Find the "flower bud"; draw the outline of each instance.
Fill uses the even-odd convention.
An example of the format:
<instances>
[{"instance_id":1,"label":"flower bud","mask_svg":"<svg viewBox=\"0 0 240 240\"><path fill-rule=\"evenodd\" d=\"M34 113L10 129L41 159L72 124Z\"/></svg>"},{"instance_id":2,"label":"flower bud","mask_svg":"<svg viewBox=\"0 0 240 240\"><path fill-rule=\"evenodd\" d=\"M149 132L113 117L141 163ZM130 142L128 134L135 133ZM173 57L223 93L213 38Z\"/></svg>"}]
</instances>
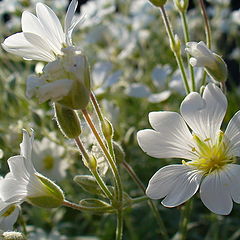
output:
<instances>
[{"instance_id":1,"label":"flower bud","mask_svg":"<svg viewBox=\"0 0 240 240\"><path fill-rule=\"evenodd\" d=\"M5 233L1 234L1 239L4 240L27 240L27 239L22 233L18 232L3 232Z\"/></svg>"},{"instance_id":2,"label":"flower bud","mask_svg":"<svg viewBox=\"0 0 240 240\"><path fill-rule=\"evenodd\" d=\"M58 126L63 134L64 135L68 138L72 139L78 137L81 133L81 127L80 120L76 112L73 110L62 105L58 103L55 103L54 105L55 115Z\"/></svg>"},{"instance_id":3,"label":"flower bud","mask_svg":"<svg viewBox=\"0 0 240 240\"><path fill-rule=\"evenodd\" d=\"M149 0L150 3L156 7L161 7L168 1L166 0Z\"/></svg>"},{"instance_id":4,"label":"flower bud","mask_svg":"<svg viewBox=\"0 0 240 240\"><path fill-rule=\"evenodd\" d=\"M26 200L33 205L44 208L55 208L61 206L64 200L64 195L62 191L55 183L43 176L38 174L37 177L41 182L45 188L45 191L40 194L39 192L39 196L33 196L35 197L28 196Z\"/></svg>"},{"instance_id":5,"label":"flower bud","mask_svg":"<svg viewBox=\"0 0 240 240\"><path fill-rule=\"evenodd\" d=\"M171 46L172 51L179 55L181 54L181 42L177 34L175 34L174 38L174 42L171 42L170 48Z\"/></svg>"},{"instance_id":6,"label":"flower bud","mask_svg":"<svg viewBox=\"0 0 240 240\"><path fill-rule=\"evenodd\" d=\"M103 134L107 140L111 140L112 139L114 130L112 125L110 121L105 118L103 122L102 123L102 130Z\"/></svg>"},{"instance_id":7,"label":"flower bud","mask_svg":"<svg viewBox=\"0 0 240 240\"><path fill-rule=\"evenodd\" d=\"M189 5L189 0L174 0L175 6L179 12L184 13L187 9Z\"/></svg>"},{"instance_id":8,"label":"flower bud","mask_svg":"<svg viewBox=\"0 0 240 240\"><path fill-rule=\"evenodd\" d=\"M73 180L85 191L92 194L102 195L102 191L98 185L96 180L93 176L89 175L76 175Z\"/></svg>"}]
</instances>

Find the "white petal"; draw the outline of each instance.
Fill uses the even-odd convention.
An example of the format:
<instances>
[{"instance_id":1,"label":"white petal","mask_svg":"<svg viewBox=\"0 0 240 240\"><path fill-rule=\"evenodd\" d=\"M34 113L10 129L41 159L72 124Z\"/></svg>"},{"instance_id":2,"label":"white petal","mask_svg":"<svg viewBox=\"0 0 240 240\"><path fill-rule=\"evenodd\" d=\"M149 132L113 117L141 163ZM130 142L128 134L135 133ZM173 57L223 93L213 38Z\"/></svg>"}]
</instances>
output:
<instances>
[{"instance_id":1,"label":"white petal","mask_svg":"<svg viewBox=\"0 0 240 240\"><path fill-rule=\"evenodd\" d=\"M61 49L55 46L52 40L50 34L49 36L39 20L36 16L26 11L24 11L22 15L21 24L22 22L22 28L23 32L28 33L33 33L44 39L46 45L49 46L49 49L56 54L61 54Z\"/></svg>"},{"instance_id":2,"label":"white petal","mask_svg":"<svg viewBox=\"0 0 240 240\"><path fill-rule=\"evenodd\" d=\"M227 106L227 100L225 96L222 92L216 85L212 84L208 84L205 89L202 98L199 93L194 92L189 94L184 100L181 105L181 113L184 119L188 124L194 132L204 139L211 138L212 143L214 143L218 135L216 134L219 132L221 124L225 115Z\"/></svg>"},{"instance_id":3,"label":"white petal","mask_svg":"<svg viewBox=\"0 0 240 240\"><path fill-rule=\"evenodd\" d=\"M2 181L0 185L0 188L2 200L10 204L22 202L27 195L27 191L26 186L24 183L19 180L8 178Z\"/></svg>"},{"instance_id":4,"label":"white petal","mask_svg":"<svg viewBox=\"0 0 240 240\"><path fill-rule=\"evenodd\" d=\"M233 156L237 156L240 157L240 111L238 111L233 117L230 121L228 125L226 130L225 135L228 141L230 141L230 148L229 150Z\"/></svg>"},{"instance_id":5,"label":"white petal","mask_svg":"<svg viewBox=\"0 0 240 240\"><path fill-rule=\"evenodd\" d=\"M195 155L193 154L192 149L194 147L192 137L185 123L182 118L178 113L165 111L167 112L150 112L149 117L150 123L156 131L148 129L139 131L137 134L137 138L139 146L149 155L153 157L162 158L174 158L195 159Z\"/></svg>"},{"instance_id":6,"label":"white petal","mask_svg":"<svg viewBox=\"0 0 240 240\"><path fill-rule=\"evenodd\" d=\"M37 16L39 20L49 37L49 39L51 39L53 43L59 50L60 51L63 46L63 45L65 42L65 37L61 24L59 20L53 11L46 5L42 3L37 3L36 8L36 10Z\"/></svg>"},{"instance_id":7,"label":"white petal","mask_svg":"<svg viewBox=\"0 0 240 240\"><path fill-rule=\"evenodd\" d=\"M202 174L190 167L185 165L170 165L163 168L156 172L149 182L146 192L147 196L153 199L159 199L165 197L165 198L162 202L163 205L167 207L174 207L179 205L183 203L193 196L196 192L198 190Z\"/></svg>"},{"instance_id":8,"label":"white petal","mask_svg":"<svg viewBox=\"0 0 240 240\"><path fill-rule=\"evenodd\" d=\"M39 102L42 103L48 100L57 101L61 99L68 94L71 89L73 81L68 79L63 79L59 80L45 84L39 88L38 94Z\"/></svg>"},{"instance_id":9,"label":"white petal","mask_svg":"<svg viewBox=\"0 0 240 240\"><path fill-rule=\"evenodd\" d=\"M0 216L0 229L4 231L11 231L13 228L14 223L16 222L19 215L20 210L18 206L12 205L11 204L8 208L13 206L16 208L9 214L11 215L4 216ZM7 211L9 209L5 210Z\"/></svg>"},{"instance_id":10,"label":"white petal","mask_svg":"<svg viewBox=\"0 0 240 240\"><path fill-rule=\"evenodd\" d=\"M225 171L218 171L218 172L207 175L204 179L200 187L200 196L202 201L207 208L211 211L217 214L223 215L227 215L231 212L233 204L231 194L231 183Z\"/></svg>"},{"instance_id":11,"label":"white petal","mask_svg":"<svg viewBox=\"0 0 240 240\"><path fill-rule=\"evenodd\" d=\"M27 79L26 84L26 94L27 98L31 98L37 95L37 90L38 92L39 87L47 83L46 82L46 81L38 77L34 76L31 76Z\"/></svg>"},{"instance_id":12,"label":"white petal","mask_svg":"<svg viewBox=\"0 0 240 240\"><path fill-rule=\"evenodd\" d=\"M31 157L33 145L34 139L34 134L32 130L32 134L31 137L27 131L23 129L23 140L21 144L20 143L21 154L24 158L24 162L25 166L26 169L29 174L34 174L36 171L32 163Z\"/></svg>"},{"instance_id":13,"label":"white petal","mask_svg":"<svg viewBox=\"0 0 240 240\"><path fill-rule=\"evenodd\" d=\"M27 36L28 38L34 40L30 37L34 34L29 33L26 35L23 34L25 33L17 33L13 35L5 39L5 40L2 45L2 46L5 50L18 56L24 57L24 58L28 59L44 61L50 62L55 60L55 58L54 54L48 49L46 42L44 46L44 40L39 37L38 38L40 44L34 45L27 40L26 37ZM37 34L32 38L36 39Z\"/></svg>"},{"instance_id":14,"label":"white petal","mask_svg":"<svg viewBox=\"0 0 240 240\"><path fill-rule=\"evenodd\" d=\"M66 41L69 46L73 44L72 43L71 36L73 31L76 26L81 20L81 18L75 18L74 20L74 16L78 3L76 0L72 0L68 8L65 19L65 29Z\"/></svg>"},{"instance_id":15,"label":"white petal","mask_svg":"<svg viewBox=\"0 0 240 240\"><path fill-rule=\"evenodd\" d=\"M234 202L239 203L240 203L240 189L239 185L240 181L240 165L234 164L229 164L227 167L226 171L225 171L227 176L228 176L230 182L229 189L230 187L231 196Z\"/></svg>"}]
</instances>

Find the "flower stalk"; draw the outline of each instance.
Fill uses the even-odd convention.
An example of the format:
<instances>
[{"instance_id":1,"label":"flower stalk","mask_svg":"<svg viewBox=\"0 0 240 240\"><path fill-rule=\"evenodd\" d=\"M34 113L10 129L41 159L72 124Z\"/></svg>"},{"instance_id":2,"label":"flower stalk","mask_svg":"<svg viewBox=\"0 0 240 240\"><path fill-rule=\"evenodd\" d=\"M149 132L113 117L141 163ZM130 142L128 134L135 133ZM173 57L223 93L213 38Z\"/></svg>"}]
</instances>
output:
<instances>
[{"instance_id":1,"label":"flower stalk","mask_svg":"<svg viewBox=\"0 0 240 240\"><path fill-rule=\"evenodd\" d=\"M176 47L178 44L175 38L167 15L165 9L163 5L162 7L160 7L161 12L164 24L169 38L171 49L173 52L177 62L178 66L180 70L186 93L187 94L189 94L191 91L188 82L187 77L184 66L183 61L180 50L180 46Z\"/></svg>"}]
</instances>

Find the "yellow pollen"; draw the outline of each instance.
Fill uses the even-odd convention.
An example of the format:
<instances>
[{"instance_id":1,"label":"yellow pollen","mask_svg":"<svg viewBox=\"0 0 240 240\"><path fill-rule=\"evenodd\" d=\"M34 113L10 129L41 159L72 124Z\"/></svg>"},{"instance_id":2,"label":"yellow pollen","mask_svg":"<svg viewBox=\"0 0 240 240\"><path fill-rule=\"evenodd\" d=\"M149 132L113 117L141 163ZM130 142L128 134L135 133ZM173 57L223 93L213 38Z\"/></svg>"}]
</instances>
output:
<instances>
[{"instance_id":1,"label":"yellow pollen","mask_svg":"<svg viewBox=\"0 0 240 240\"><path fill-rule=\"evenodd\" d=\"M192 152L198 155L198 159L190 162L183 162L183 164L191 165L195 167L199 170L204 172L204 174L209 174L213 172L214 171L220 170L226 166L228 164L233 163L235 162L235 158L229 154L229 149L228 145L226 141L224 141L224 133L220 132L219 136L215 144L211 143L210 138L207 138L202 141L197 135L193 135L193 137L198 148L198 150L197 151L195 147L192 147Z\"/></svg>"}]
</instances>

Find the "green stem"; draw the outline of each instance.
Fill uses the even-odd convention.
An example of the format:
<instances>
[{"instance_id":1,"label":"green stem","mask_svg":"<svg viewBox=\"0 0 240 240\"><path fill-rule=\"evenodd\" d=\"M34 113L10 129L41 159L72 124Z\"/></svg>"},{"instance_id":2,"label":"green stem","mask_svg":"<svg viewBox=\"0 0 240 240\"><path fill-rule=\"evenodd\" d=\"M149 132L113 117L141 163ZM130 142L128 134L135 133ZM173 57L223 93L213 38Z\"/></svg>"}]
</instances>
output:
<instances>
[{"instance_id":1,"label":"green stem","mask_svg":"<svg viewBox=\"0 0 240 240\"><path fill-rule=\"evenodd\" d=\"M180 12L180 14L182 22L184 33L185 44L190 41L190 38L188 26L186 16L186 11L182 11L184 12ZM189 59L190 61L190 54L187 53L188 63L189 73L191 77L192 89L192 91L196 91L196 87L194 74L194 70L192 64L191 66Z\"/></svg>"},{"instance_id":2,"label":"green stem","mask_svg":"<svg viewBox=\"0 0 240 240\"><path fill-rule=\"evenodd\" d=\"M148 199L148 206L149 204L151 211L152 209L153 214L155 217L160 229L160 233L162 234L164 240L168 240L169 239L165 225L157 208L157 207L154 202L150 199ZM123 161L123 165L129 174L142 191L143 193L144 195L145 193L145 187L144 185L138 177L132 167L125 161Z\"/></svg>"},{"instance_id":3,"label":"green stem","mask_svg":"<svg viewBox=\"0 0 240 240\"><path fill-rule=\"evenodd\" d=\"M109 210L113 208L109 206L103 207L99 208L101 207L87 207L74 203L71 202L67 200L64 200L63 204L62 205L66 207L67 207L80 211L84 211L99 212L103 212L105 210Z\"/></svg>"},{"instance_id":4,"label":"green stem","mask_svg":"<svg viewBox=\"0 0 240 240\"><path fill-rule=\"evenodd\" d=\"M184 67L183 60L179 49L178 53L175 49L176 43L172 29L169 22L168 17L165 10L164 6L163 6L161 7L160 8L161 12L165 27L170 41L171 50L173 51L175 57L179 68L181 72L181 74L185 89L187 95L188 94L191 92L190 89L188 82L186 73Z\"/></svg>"},{"instance_id":5,"label":"green stem","mask_svg":"<svg viewBox=\"0 0 240 240\"><path fill-rule=\"evenodd\" d=\"M202 13L204 20L205 32L206 36L206 40L208 48L211 49L211 44L212 40L211 31L209 20L207 14L205 5L203 0L200 0L201 13ZM206 80L207 74L205 70L204 73L202 81L202 86L204 86L206 84Z\"/></svg>"},{"instance_id":6,"label":"green stem","mask_svg":"<svg viewBox=\"0 0 240 240\"><path fill-rule=\"evenodd\" d=\"M25 236L29 235L28 234L26 227L26 223L23 216L22 211L23 210L20 210L19 219L19 221L22 227L22 231Z\"/></svg>"},{"instance_id":7,"label":"green stem","mask_svg":"<svg viewBox=\"0 0 240 240\"><path fill-rule=\"evenodd\" d=\"M120 209L117 213L117 221L116 236L116 240L122 240L123 232L123 211L121 210Z\"/></svg>"},{"instance_id":8,"label":"green stem","mask_svg":"<svg viewBox=\"0 0 240 240\"><path fill-rule=\"evenodd\" d=\"M135 198L132 199L132 203L135 204L140 203L144 201L148 201L150 199L146 196L143 196Z\"/></svg>"},{"instance_id":9,"label":"green stem","mask_svg":"<svg viewBox=\"0 0 240 240\"><path fill-rule=\"evenodd\" d=\"M181 215L180 226L180 239L182 240L186 240L187 238L187 229L190 216L190 215L192 208L192 200L188 200L185 204L185 205L182 209Z\"/></svg>"},{"instance_id":10,"label":"green stem","mask_svg":"<svg viewBox=\"0 0 240 240\"><path fill-rule=\"evenodd\" d=\"M90 169L91 172L94 176L99 186L105 195L106 196L110 199L112 200L113 198L112 194L107 187L105 183L97 171L97 169ZM79 137L75 139L76 144L78 147L81 153L87 162L91 161L89 160L90 158L82 143L80 138Z\"/></svg>"},{"instance_id":11,"label":"green stem","mask_svg":"<svg viewBox=\"0 0 240 240\"><path fill-rule=\"evenodd\" d=\"M110 154L104 143L95 126L91 118L86 110L82 110L83 115L91 130L94 135L108 162L112 172L114 176L115 181L117 190L117 198L121 203L122 201L123 193L121 180L118 171L117 167L114 160Z\"/></svg>"},{"instance_id":12,"label":"green stem","mask_svg":"<svg viewBox=\"0 0 240 240\"><path fill-rule=\"evenodd\" d=\"M98 117L101 123L102 122L104 121L104 118L100 107L96 98L95 93L94 95L93 91L91 91L90 97L92 104L93 105Z\"/></svg>"}]
</instances>

